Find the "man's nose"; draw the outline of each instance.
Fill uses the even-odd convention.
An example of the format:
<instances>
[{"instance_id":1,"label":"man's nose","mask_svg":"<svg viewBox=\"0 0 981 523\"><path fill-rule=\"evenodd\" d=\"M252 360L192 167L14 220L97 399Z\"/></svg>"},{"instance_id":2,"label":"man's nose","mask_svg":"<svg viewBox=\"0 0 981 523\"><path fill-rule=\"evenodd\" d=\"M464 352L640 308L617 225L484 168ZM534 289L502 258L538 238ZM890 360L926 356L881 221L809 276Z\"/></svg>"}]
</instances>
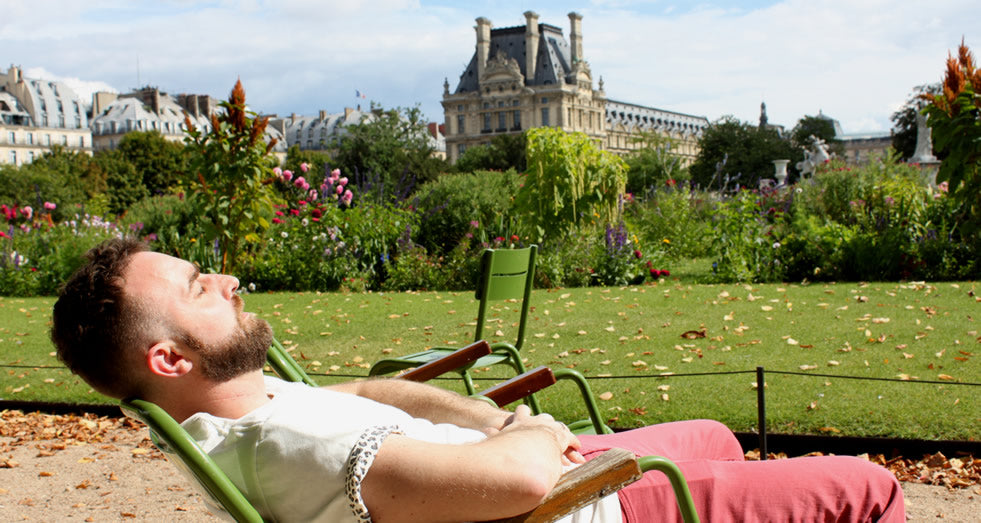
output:
<instances>
[{"instance_id":1,"label":"man's nose","mask_svg":"<svg viewBox=\"0 0 981 523\"><path fill-rule=\"evenodd\" d=\"M227 275L220 275L221 287L222 292L225 299L231 299L234 295L239 286L239 280L235 276Z\"/></svg>"}]
</instances>

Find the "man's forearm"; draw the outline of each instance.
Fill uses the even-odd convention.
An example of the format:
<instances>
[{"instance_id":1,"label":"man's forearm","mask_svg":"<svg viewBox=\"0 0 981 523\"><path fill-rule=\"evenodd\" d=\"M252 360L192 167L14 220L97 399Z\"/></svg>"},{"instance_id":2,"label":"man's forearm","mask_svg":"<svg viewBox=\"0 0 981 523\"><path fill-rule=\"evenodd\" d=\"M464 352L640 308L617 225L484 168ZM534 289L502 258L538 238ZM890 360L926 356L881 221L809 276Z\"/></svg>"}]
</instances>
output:
<instances>
[{"instance_id":1,"label":"man's forearm","mask_svg":"<svg viewBox=\"0 0 981 523\"><path fill-rule=\"evenodd\" d=\"M326 387L334 390L353 394L396 407L415 417L427 419L435 423L450 423L463 427L481 430L488 428L501 428L512 413L494 407L486 401L469 398L447 390L424 384L396 379L387 378L353 382Z\"/></svg>"}]
</instances>

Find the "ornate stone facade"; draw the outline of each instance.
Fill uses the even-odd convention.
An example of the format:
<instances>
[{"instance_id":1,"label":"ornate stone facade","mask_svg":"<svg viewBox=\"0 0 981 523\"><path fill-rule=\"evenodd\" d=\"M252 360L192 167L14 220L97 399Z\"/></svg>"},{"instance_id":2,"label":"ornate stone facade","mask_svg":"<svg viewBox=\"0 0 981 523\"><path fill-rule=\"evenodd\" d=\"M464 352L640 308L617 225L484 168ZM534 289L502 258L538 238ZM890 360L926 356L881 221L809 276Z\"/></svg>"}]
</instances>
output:
<instances>
[{"instance_id":1,"label":"ornate stone facade","mask_svg":"<svg viewBox=\"0 0 981 523\"><path fill-rule=\"evenodd\" d=\"M654 132L672 138L676 144L673 151L690 161L697 153L697 138L708 124L707 118L665 111L639 105L607 100L602 78L594 89L592 71L583 56L582 15L570 12L570 37L568 42L559 27L539 22L536 12L524 12L527 25L493 29L490 21L482 17L476 19L476 49L455 90L451 92L449 82L445 80L442 103L445 119L447 158L454 163L469 146L486 144L497 134L519 133L531 127L552 126L571 132L583 132L604 148L622 155L641 146L630 139L642 132Z\"/></svg>"},{"instance_id":2,"label":"ornate stone facade","mask_svg":"<svg viewBox=\"0 0 981 523\"><path fill-rule=\"evenodd\" d=\"M31 162L55 145L66 149L92 154L92 134L88 126L88 119L84 104L76 94L64 83L25 78L20 67L12 66L4 73L0 73L0 163L19 165Z\"/></svg>"}]
</instances>

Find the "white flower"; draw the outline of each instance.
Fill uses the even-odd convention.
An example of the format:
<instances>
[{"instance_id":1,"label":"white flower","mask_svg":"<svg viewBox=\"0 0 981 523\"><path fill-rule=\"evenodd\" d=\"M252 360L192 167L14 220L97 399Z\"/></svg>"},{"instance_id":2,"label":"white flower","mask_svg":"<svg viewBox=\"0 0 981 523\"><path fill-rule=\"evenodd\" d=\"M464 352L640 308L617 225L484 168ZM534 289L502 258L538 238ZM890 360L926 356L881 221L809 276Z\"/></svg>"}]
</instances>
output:
<instances>
[{"instance_id":1,"label":"white flower","mask_svg":"<svg viewBox=\"0 0 981 523\"><path fill-rule=\"evenodd\" d=\"M782 246L781 245L779 242L774 242L773 244L773 248L776 249L777 249Z\"/></svg>"},{"instance_id":2,"label":"white flower","mask_svg":"<svg viewBox=\"0 0 981 523\"><path fill-rule=\"evenodd\" d=\"M307 218L303 218L301 221L301 223L304 227L308 226L309 222Z\"/></svg>"},{"instance_id":3,"label":"white flower","mask_svg":"<svg viewBox=\"0 0 981 523\"><path fill-rule=\"evenodd\" d=\"M281 232L281 237L285 239L286 237L287 239L289 235L288 232L284 231Z\"/></svg>"}]
</instances>

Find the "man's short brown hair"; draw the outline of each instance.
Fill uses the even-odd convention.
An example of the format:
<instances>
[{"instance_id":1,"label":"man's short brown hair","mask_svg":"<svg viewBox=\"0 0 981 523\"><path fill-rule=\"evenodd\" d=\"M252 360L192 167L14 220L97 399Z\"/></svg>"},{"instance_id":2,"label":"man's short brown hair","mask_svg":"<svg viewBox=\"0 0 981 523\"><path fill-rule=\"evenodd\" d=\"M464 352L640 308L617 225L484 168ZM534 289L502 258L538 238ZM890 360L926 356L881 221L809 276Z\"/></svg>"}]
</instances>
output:
<instances>
[{"instance_id":1,"label":"man's short brown hair","mask_svg":"<svg viewBox=\"0 0 981 523\"><path fill-rule=\"evenodd\" d=\"M123 285L123 274L134 254L148 250L145 243L132 239L111 239L87 251L88 263L75 272L64 286L54 307L51 338L56 346L58 356L71 370L99 392L114 398L121 398L141 395L141 387L128 363L137 355L138 345L141 341L145 314L134 300L125 296Z\"/></svg>"}]
</instances>

